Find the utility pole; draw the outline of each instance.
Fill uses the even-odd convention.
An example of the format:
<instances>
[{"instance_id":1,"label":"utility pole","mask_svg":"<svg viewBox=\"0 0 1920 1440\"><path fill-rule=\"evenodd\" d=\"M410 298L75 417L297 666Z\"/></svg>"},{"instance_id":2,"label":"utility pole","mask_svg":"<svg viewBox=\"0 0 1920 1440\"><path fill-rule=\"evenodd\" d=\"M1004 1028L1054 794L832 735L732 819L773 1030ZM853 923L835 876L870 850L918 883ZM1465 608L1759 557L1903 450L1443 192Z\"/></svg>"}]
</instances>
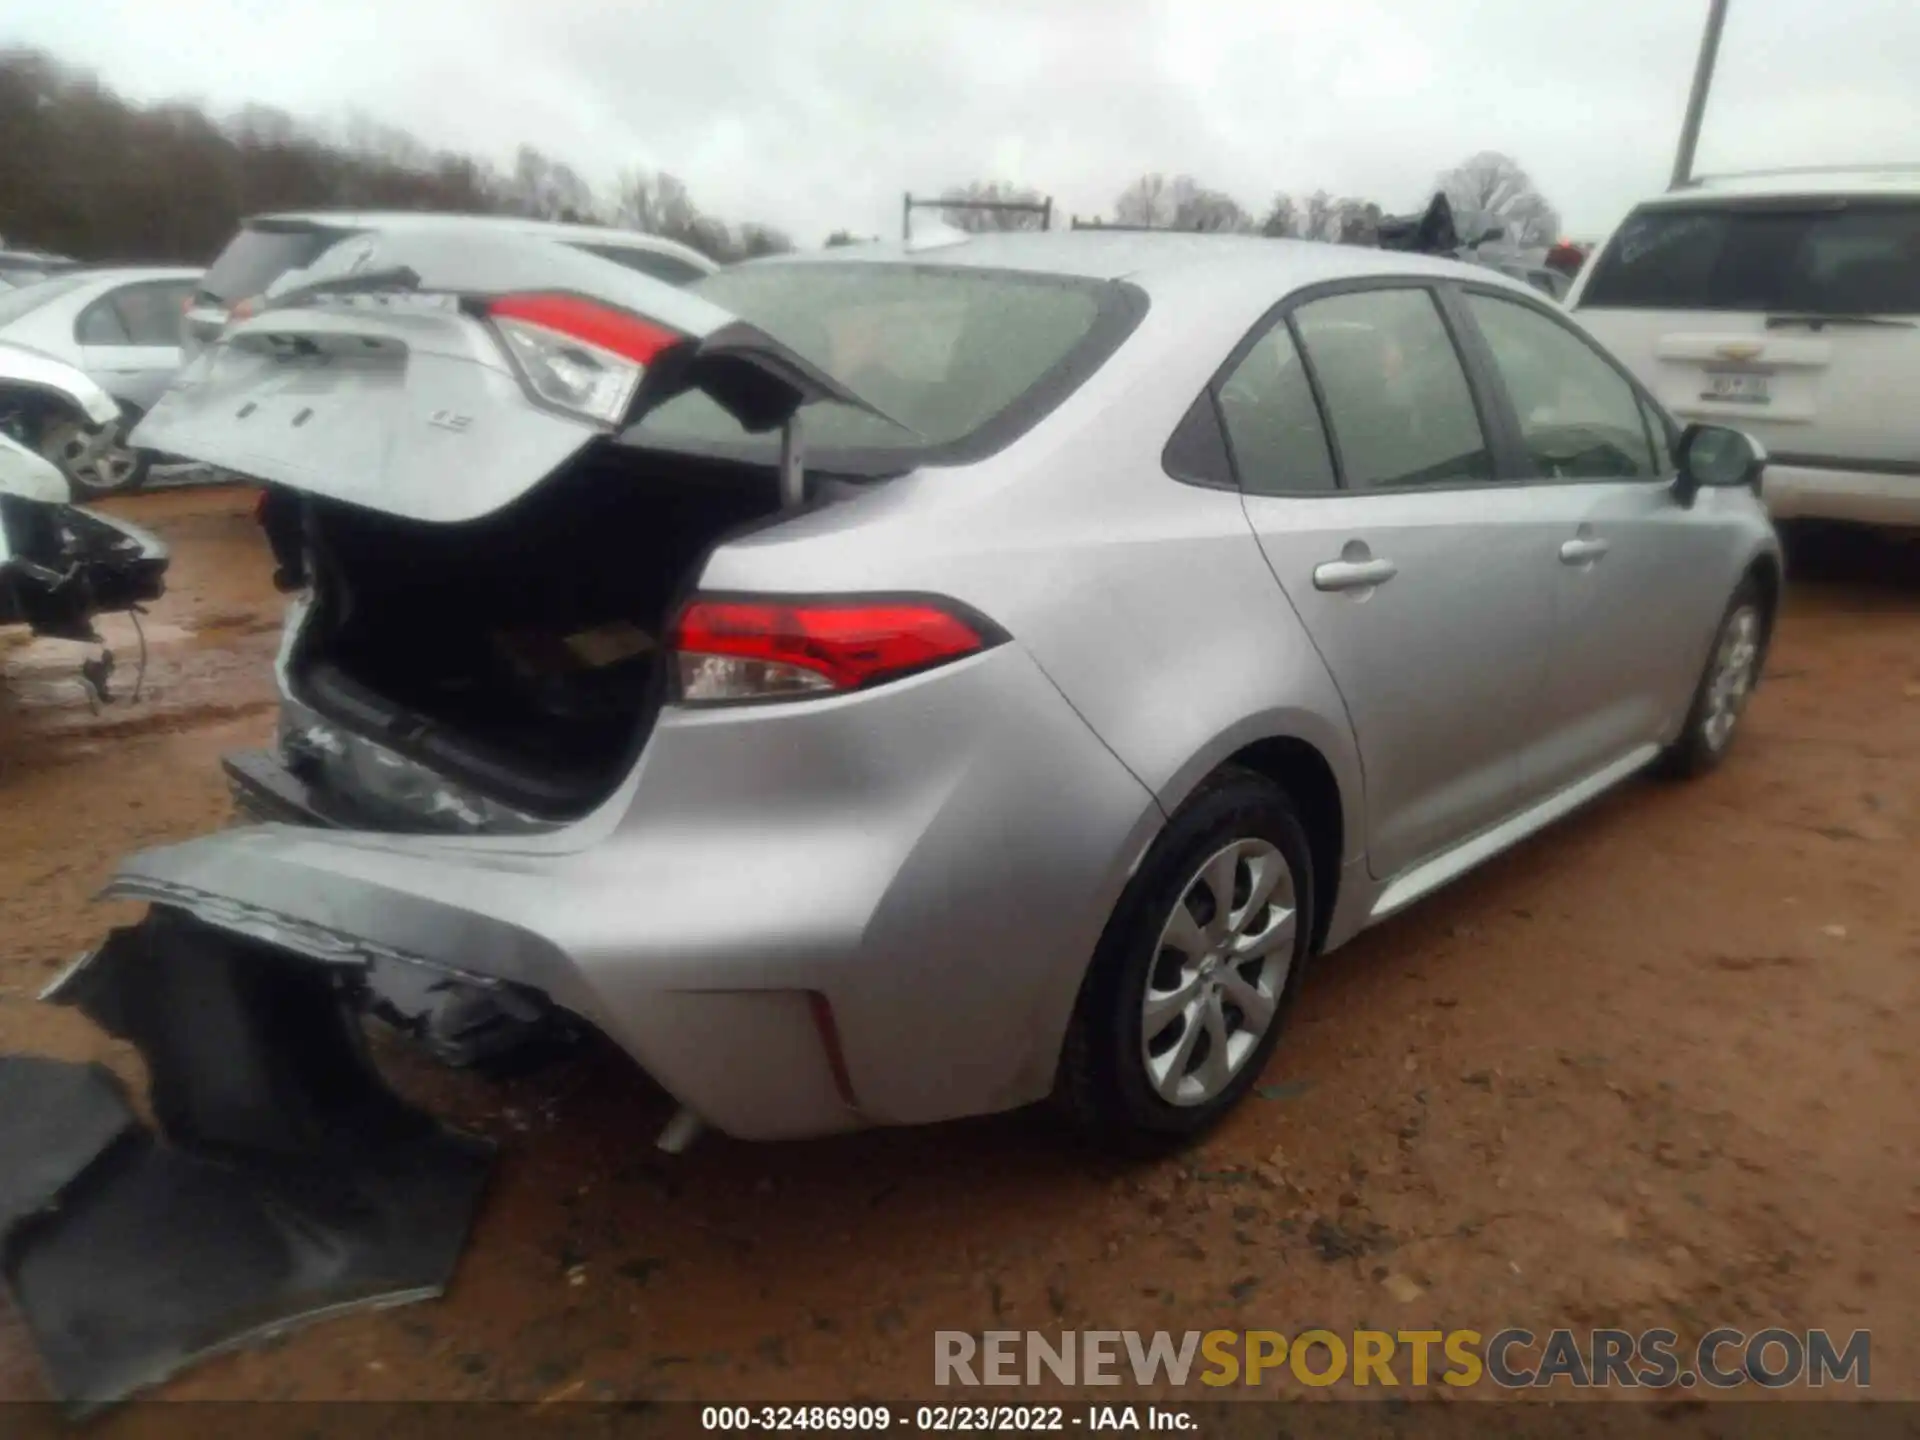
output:
<instances>
[{"instance_id":1,"label":"utility pole","mask_svg":"<svg viewBox=\"0 0 1920 1440\"><path fill-rule=\"evenodd\" d=\"M1709 0L1709 10L1684 119L1670 185L1670 189L1678 189L1691 182L1697 144L1725 20L1728 0Z\"/></svg>"}]
</instances>

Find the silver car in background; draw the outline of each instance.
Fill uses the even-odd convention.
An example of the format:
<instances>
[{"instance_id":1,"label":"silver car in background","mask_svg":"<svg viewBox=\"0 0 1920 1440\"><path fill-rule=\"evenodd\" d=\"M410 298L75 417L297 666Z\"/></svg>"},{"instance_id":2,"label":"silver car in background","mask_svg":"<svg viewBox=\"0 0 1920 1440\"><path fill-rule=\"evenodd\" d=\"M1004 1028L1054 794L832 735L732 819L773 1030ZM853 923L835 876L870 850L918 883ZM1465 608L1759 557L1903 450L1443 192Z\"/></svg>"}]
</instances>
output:
<instances>
[{"instance_id":1,"label":"silver car in background","mask_svg":"<svg viewBox=\"0 0 1920 1440\"><path fill-rule=\"evenodd\" d=\"M49 415L28 434L14 435L60 468L77 500L136 490L145 480L153 457L127 444L126 434L165 389L182 361L178 334L181 314L201 272L197 267L89 267L72 269L23 288L0 294L0 343L29 349L76 367L115 398L123 414L115 430L103 443L72 415Z\"/></svg>"},{"instance_id":2,"label":"silver car in background","mask_svg":"<svg viewBox=\"0 0 1920 1440\"><path fill-rule=\"evenodd\" d=\"M580 251L517 237L455 244L394 232L226 334L149 416L138 439L269 483L278 558L305 587L285 628L280 743L231 765L254 824L131 857L106 893L151 902L149 949L105 948L57 991L91 998L138 975L145 1007L167 1006L162 957L220 948L241 966L318 968L377 989L404 975L525 1013L555 1008L608 1034L681 1102L672 1141L701 1121L752 1139L941 1120L1056 1098L1091 1131L1127 1144L1195 1135L1254 1086L1309 962L1648 766L1697 773L1724 756L1758 674L1783 583L1779 548L1756 494L1765 457L1737 431L1678 428L1617 363L1535 291L1478 267L1386 251L1216 235L1012 234L748 263L675 288Z\"/></svg>"},{"instance_id":3,"label":"silver car in background","mask_svg":"<svg viewBox=\"0 0 1920 1440\"><path fill-rule=\"evenodd\" d=\"M178 322L186 354L190 357L215 340L231 318L252 312L277 282L314 264L329 250L342 242L384 230L405 229L439 237L450 245L464 235L483 237L518 235L573 246L673 284L682 284L714 271L717 265L696 250L663 237L615 228L542 221L513 216L483 216L421 212L318 212L264 214L247 218L202 277Z\"/></svg>"}]
</instances>

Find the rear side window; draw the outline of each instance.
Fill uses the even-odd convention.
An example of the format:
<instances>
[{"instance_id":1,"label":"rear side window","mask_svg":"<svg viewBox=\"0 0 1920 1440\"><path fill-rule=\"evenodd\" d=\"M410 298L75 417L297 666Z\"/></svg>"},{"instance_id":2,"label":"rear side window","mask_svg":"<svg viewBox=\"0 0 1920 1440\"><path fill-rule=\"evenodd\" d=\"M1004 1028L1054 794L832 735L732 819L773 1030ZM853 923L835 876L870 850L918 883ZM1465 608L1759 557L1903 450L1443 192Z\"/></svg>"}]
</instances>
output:
<instances>
[{"instance_id":1,"label":"rear side window","mask_svg":"<svg viewBox=\"0 0 1920 1440\"><path fill-rule=\"evenodd\" d=\"M1241 486L1250 494L1289 494L1331 491L1336 488L1335 473L1310 381L1285 321L1270 327L1217 389L1220 412Z\"/></svg>"},{"instance_id":2,"label":"rear side window","mask_svg":"<svg viewBox=\"0 0 1920 1440\"><path fill-rule=\"evenodd\" d=\"M353 232L331 227L304 225L293 227L244 226L221 253L199 283L200 293L229 305L261 295L273 281L292 270L305 267L330 246Z\"/></svg>"},{"instance_id":3,"label":"rear side window","mask_svg":"<svg viewBox=\"0 0 1920 1440\"><path fill-rule=\"evenodd\" d=\"M131 343L137 346L170 347L179 345L179 326L182 307L192 288L187 282L145 282L124 287L112 293L112 303L122 322Z\"/></svg>"},{"instance_id":4,"label":"rear side window","mask_svg":"<svg viewBox=\"0 0 1920 1440\"><path fill-rule=\"evenodd\" d=\"M1513 404L1526 450L1537 475L1554 478L1605 479L1650 477L1658 473L1638 395L1626 379L1585 342L1564 326L1523 304L1470 291L1465 301L1491 352L1495 366Z\"/></svg>"},{"instance_id":5,"label":"rear side window","mask_svg":"<svg viewBox=\"0 0 1920 1440\"><path fill-rule=\"evenodd\" d=\"M641 247L604 244L576 244L574 248L614 262L627 268L677 286L683 285L709 272L678 257Z\"/></svg>"},{"instance_id":6,"label":"rear side window","mask_svg":"<svg viewBox=\"0 0 1920 1440\"><path fill-rule=\"evenodd\" d=\"M1865 199L1823 199L1646 207L1631 216L1598 259L1580 302L1582 308L1625 308L1659 310L1718 310L1845 315L1920 314L1920 202Z\"/></svg>"},{"instance_id":7,"label":"rear side window","mask_svg":"<svg viewBox=\"0 0 1920 1440\"><path fill-rule=\"evenodd\" d=\"M1493 479L1491 458L1461 363L1432 294L1421 288L1356 291L1302 304L1294 311L1294 324L1321 387L1346 486L1353 491L1481 482Z\"/></svg>"},{"instance_id":8,"label":"rear side window","mask_svg":"<svg viewBox=\"0 0 1920 1440\"><path fill-rule=\"evenodd\" d=\"M82 345L123 346L132 343L126 324L115 307L111 292L88 304L77 318L75 324L75 339Z\"/></svg>"}]
</instances>

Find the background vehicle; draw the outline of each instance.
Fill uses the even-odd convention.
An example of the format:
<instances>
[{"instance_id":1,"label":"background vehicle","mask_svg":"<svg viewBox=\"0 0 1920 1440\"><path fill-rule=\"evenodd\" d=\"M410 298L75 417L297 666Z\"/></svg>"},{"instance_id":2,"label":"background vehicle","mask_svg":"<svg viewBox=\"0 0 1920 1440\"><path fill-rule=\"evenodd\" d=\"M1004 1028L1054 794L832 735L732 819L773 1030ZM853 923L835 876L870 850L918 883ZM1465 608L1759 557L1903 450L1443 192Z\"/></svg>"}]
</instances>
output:
<instances>
[{"instance_id":1,"label":"background vehicle","mask_svg":"<svg viewBox=\"0 0 1920 1440\"><path fill-rule=\"evenodd\" d=\"M288 620L281 747L236 762L250 808L311 823L206 837L128 860L111 890L192 925L233 924L276 954L427 974L452 994L480 976L525 1009L558 1008L606 1031L700 1118L756 1138L1003 1110L1055 1093L1097 1131L1162 1137L1195 1134L1254 1083L1307 962L1656 760L1702 769L1723 755L1757 672L1780 582L1775 540L1754 495L1758 458L1734 431L1678 432L1617 364L1535 292L1477 267L1371 249L1195 234L1024 234L751 263L677 289L557 244L384 233L325 289L240 322L208 357L206 384L172 391L144 422L152 443L281 487L299 513L277 527L281 564L304 568L311 589Z\"/></svg>"},{"instance_id":2,"label":"background vehicle","mask_svg":"<svg viewBox=\"0 0 1920 1440\"><path fill-rule=\"evenodd\" d=\"M165 388L180 364L178 317L201 271L182 267L79 267L0 296L0 342L32 349L66 362L85 372L119 402L123 417L105 444L71 417L50 417L29 442L62 469L78 499L136 490L145 481L153 457L126 444L125 434Z\"/></svg>"},{"instance_id":3,"label":"background vehicle","mask_svg":"<svg viewBox=\"0 0 1920 1440\"><path fill-rule=\"evenodd\" d=\"M1770 448L1766 503L1777 518L1827 519L1920 529L1920 417L1911 400L1920 389L1920 171L1778 173L1702 180L1640 204L1583 273L1568 302L1583 325L1616 352L1673 413L1687 419L1740 424Z\"/></svg>"},{"instance_id":4,"label":"background vehicle","mask_svg":"<svg viewBox=\"0 0 1920 1440\"><path fill-rule=\"evenodd\" d=\"M162 542L136 526L68 504L66 479L49 460L0 430L0 625L27 624L38 634L74 640L97 640L92 618L98 613L131 609L161 595L169 556ZM76 368L35 353L0 345L0 411L30 403L43 413L63 413L98 434L118 422L118 405ZM98 695L104 693L111 666L111 654L82 667L83 676Z\"/></svg>"},{"instance_id":5,"label":"background vehicle","mask_svg":"<svg viewBox=\"0 0 1920 1440\"><path fill-rule=\"evenodd\" d=\"M475 235L516 234L543 238L570 245L673 284L681 284L716 270L714 263L691 248L657 236L612 228L539 221L507 216L481 216L408 212L299 212L249 217L208 269L187 304L181 322L181 342L189 359L218 335L236 309L244 313L279 279L314 262L326 250L345 239L383 229L404 228L439 235Z\"/></svg>"}]
</instances>

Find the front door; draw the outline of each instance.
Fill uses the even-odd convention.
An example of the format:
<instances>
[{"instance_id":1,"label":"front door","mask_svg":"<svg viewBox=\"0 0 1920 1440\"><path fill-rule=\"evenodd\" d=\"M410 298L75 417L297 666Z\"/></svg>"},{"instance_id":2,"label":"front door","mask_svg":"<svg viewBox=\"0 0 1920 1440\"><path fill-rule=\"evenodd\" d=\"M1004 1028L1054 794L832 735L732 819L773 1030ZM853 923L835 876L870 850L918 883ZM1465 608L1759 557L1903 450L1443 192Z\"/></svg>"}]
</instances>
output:
<instances>
[{"instance_id":1,"label":"front door","mask_svg":"<svg viewBox=\"0 0 1920 1440\"><path fill-rule=\"evenodd\" d=\"M1551 628L1548 535L1526 488L1497 485L1492 448L1447 324L1430 289L1405 283L1345 289L1306 300L1268 328L1217 387L1218 400L1251 520L1270 565L1333 675L1347 706L1365 771L1369 866L1377 878L1388 879L1484 830L1520 806L1520 753L1536 739Z\"/></svg>"},{"instance_id":2,"label":"front door","mask_svg":"<svg viewBox=\"0 0 1920 1440\"><path fill-rule=\"evenodd\" d=\"M1461 301L1512 404L1522 449L1520 481L1536 493L1554 528L1550 543L1555 638L1543 706L1542 734L1525 758L1522 778L1531 795L1549 794L1667 738L1688 701L1722 596L1711 530L1675 501L1664 420L1643 401L1623 373L1571 325L1522 297L1467 288Z\"/></svg>"}]
</instances>

